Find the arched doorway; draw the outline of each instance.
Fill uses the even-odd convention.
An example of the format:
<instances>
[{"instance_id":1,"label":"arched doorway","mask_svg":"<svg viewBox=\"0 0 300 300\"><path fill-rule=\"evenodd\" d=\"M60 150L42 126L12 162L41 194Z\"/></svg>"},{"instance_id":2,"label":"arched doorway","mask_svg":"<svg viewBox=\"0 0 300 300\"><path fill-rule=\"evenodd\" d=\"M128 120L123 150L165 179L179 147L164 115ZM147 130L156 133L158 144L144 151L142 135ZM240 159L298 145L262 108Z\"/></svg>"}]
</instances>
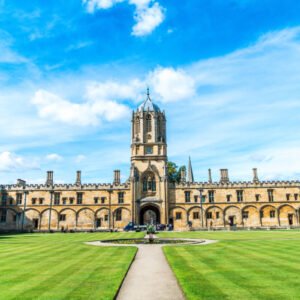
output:
<instances>
[{"instance_id":1,"label":"arched doorway","mask_svg":"<svg viewBox=\"0 0 300 300\"><path fill-rule=\"evenodd\" d=\"M141 225L154 224L160 224L160 212L158 208L156 206L152 205L148 205L141 208L140 213L140 223Z\"/></svg>"}]
</instances>

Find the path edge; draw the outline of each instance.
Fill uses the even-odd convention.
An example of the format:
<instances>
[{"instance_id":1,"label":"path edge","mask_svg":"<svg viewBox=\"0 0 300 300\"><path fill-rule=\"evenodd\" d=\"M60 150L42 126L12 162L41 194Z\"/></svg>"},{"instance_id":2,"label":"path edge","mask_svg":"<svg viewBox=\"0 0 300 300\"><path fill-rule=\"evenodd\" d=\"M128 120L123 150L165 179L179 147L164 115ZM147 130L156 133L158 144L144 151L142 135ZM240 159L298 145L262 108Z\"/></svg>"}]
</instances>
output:
<instances>
[{"instance_id":1,"label":"path edge","mask_svg":"<svg viewBox=\"0 0 300 300\"><path fill-rule=\"evenodd\" d=\"M134 257L132 258L131 262L128 267L126 273L125 273L123 278L116 292L114 298L113 296L113 300L116 300L119 294L125 280L132 265L136 258L137 252L138 254L139 249L138 247L134 247L138 250L135 253Z\"/></svg>"},{"instance_id":2,"label":"path edge","mask_svg":"<svg viewBox=\"0 0 300 300\"><path fill-rule=\"evenodd\" d=\"M176 276L174 271L170 264L164 251L164 248L168 247L166 244L165 246L162 246L161 249L162 251L166 261L176 280L177 284L181 291L183 296L184 296L185 299L187 299L186 295L178 280L177 276ZM168 246L171 247L173 246Z\"/></svg>"}]
</instances>

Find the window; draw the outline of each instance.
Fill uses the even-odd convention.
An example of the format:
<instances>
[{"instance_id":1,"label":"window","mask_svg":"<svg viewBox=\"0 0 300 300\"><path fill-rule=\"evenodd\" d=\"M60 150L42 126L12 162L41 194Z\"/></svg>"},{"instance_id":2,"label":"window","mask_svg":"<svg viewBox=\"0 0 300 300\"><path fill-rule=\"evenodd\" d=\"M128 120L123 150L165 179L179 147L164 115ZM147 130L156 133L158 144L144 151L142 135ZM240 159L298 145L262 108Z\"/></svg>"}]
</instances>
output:
<instances>
[{"instance_id":1,"label":"window","mask_svg":"<svg viewBox=\"0 0 300 300\"><path fill-rule=\"evenodd\" d=\"M180 220L182 216L182 213L180 212L176 212L176 216L175 214L176 220Z\"/></svg>"},{"instance_id":2,"label":"window","mask_svg":"<svg viewBox=\"0 0 300 300\"><path fill-rule=\"evenodd\" d=\"M54 193L54 205L59 205L60 203L60 193Z\"/></svg>"},{"instance_id":3,"label":"window","mask_svg":"<svg viewBox=\"0 0 300 300\"><path fill-rule=\"evenodd\" d=\"M156 191L156 183L154 175L150 174L148 175L146 175L143 179L143 190L144 192L151 191Z\"/></svg>"},{"instance_id":4,"label":"window","mask_svg":"<svg viewBox=\"0 0 300 300\"><path fill-rule=\"evenodd\" d=\"M264 212L262 211L260 211L260 218L264 218Z\"/></svg>"},{"instance_id":5,"label":"window","mask_svg":"<svg viewBox=\"0 0 300 300\"><path fill-rule=\"evenodd\" d=\"M101 197L101 204L104 204L105 203L106 197Z\"/></svg>"},{"instance_id":6,"label":"window","mask_svg":"<svg viewBox=\"0 0 300 300\"><path fill-rule=\"evenodd\" d=\"M1 209L3 210L0 210L0 221L1 223L5 223L6 221L7 211L5 209Z\"/></svg>"},{"instance_id":7,"label":"window","mask_svg":"<svg viewBox=\"0 0 300 300\"><path fill-rule=\"evenodd\" d=\"M82 204L83 198L83 193L77 193L77 204Z\"/></svg>"},{"instance_id":8,"label":"window","mask_svg":"<svg viewBox=\"0 0 300 300\"><path fill-rule=\"evenodd\" d=\"M116 221L121 221L122 219L122 210L120 209L119 208L116 212Z\"/></svg>"},{"instance_id":9,"label":"window","mask_svg":"<svg viewBox=\"0 0 300 300\"><path fill-rule=\"evenodd\" d=\"M208 191L209 201L209 203L213 203L214 201L214 191Z\"/></svg>"},{"instance_id":10,"label":"window","mask_svg":"<svg viewBox=\"0 0 300 300\"><path fill-rule=\"evenodd\" d=\"M35 205L36 203L36 198L32 198L32 205Z\"/></svg>"},{"instance_id":11,"label":"window","mask_svg":"<svg viewBox=\"0 0 300 300\"><path fill-rule=\"evenodd\" d=\"M153 147L149 146L146 146L145 150L146 154L153 154Z\"/></svg>"},{"instance_id":12,"label":"window","mask_svg":"<svg viewBox=\"0 0 300 300\"><path fill-rule=\"evenodd\" d=\"M185 191L185 202L188 203L189 203L191 199L190 198L190 191Z\"/></svg>"},{"instance_id":13,"label":"window","mask_svg":"<svg viewBox=\"0 0 300 300\"><path fill-rule=\"evenodd\" d=\"M270 213L270 218L275 218L275 210L271 210Z\"/></svg>"},{"instance_id":14,"label":"window","mask_svg":"<svg viewBox=\"0 0 300 300\"><path fill-rule=\"evenodd\" d=\"M22 204L22 195L23 197L22 193L17 193L16 196L16 200L18 205Z\"/></svg>"},{"instance_id":15,"label":"window","mask_svg":"<svg viewBox=\"0 0 300 300\"><path fill-rule=\"evenodd\" d=\"M271 189L269 189L268 192L268 198L269 202L273 202L274 200L273 190Z\"/></svg>"},{"instance_id":16,"label":"window","mask_svg":"<svg viewBox=\"0 0 300 300\"><path fill-rule=\"evenodd\" d=\"M207 219L212 219L212 212L207 212L206 215L207 215Z\"/></svg>"},{"instance_id":17,"label":"window","mask_svg":"<svg viewBox=\"0 0 300 300\"><path fill-rule=\"evenodd\" d=\"M294 194L294 197L297 202L298 199L298 194Z\"/></svg>"},{"instance_id":18,"label":"window","mask_svg":"<svg viewBox=\"0 0 300 300\"><path fill-rule=\"evenodd\" d=\"M124 192L119 192L118 195L118 202L119 204L123 204L124 202Z\"/></svg>"},{"instance_id":19,"label":"window","mask_svg":"<svg viewBox=\"0 0 300 300\"><path fill-rule=\"evenodd\" d=\"M94 203L97 204L98 204L99 198L100 197L94 197Z\"/></svg>"},{"instance_id":20,"label":"window","mask_svg":"<svg viewBox=\"0 0 300 300\"><path fill-rule=\"evenodd\" d=\"M244 211L242 215L243 220L244 219L248 219L249 215L249 212L248 211Z\"/></svg>"},{"instance_id":21,"label":"window","mask_svg":"<svg viewBox=\"0 0 300 300\"><path fill-rule=\"evenodd\" d=\"M16 223L17 219L17 214L14 214L13 217L13 222Z\"/></svg>"},{"instance_id":22,"label":"window","mask_svg":"<svg viewBox=\"0 0 300 300\"><path fill-rule=\"evenodd\" d=\"M227 202L230 202L231 198L231 195L226 195Z\"/></svg>"},{"instance_id":23,"label":"window","mask_svg":"<svg viewBox=\"0 0 300 300\"><path fill-rule=\"evenodd\" d=\"M286 194L286 200L289 201L290 199L290 194Z\"/></svg>"},{"instance_id":24,"label":"window","mask_svg":"<svg viewBox=\"0 0 300 300\"><path fill-rule=\"evenodd\" d=\"M197 203L198 201L198 196L196 194L194 197L194 202Z\"/></svg>"},{"instance_id":25,"label":"window","mask_svg":"<svg viewBox=\"0 0 300 300\"><path fill-rule=\"evenodd\" d=\"M220 213L218 212L216 212L216 219L219 219L220 215Z\"/></svg>"},{"instance_id":26,"label":"window","mask_svg":"<svg viewBox=\"0 0 300 300\"><path fill-rule=\"evenodd\" d=\"M73 204L74 202L74 198L72 197L69 198L70 204Z\"/></svg>"},{"instance_id":27,"label":"window","mask_svg":"<svg viewBox=\"0 0 300 300\"><path fill-rule=\"evenodd\" d=\"M236 191L237 195L237 202L243 202L243 190L238 190Z\"/></svg>"},{"instance_id":28,"label":"window","mask_svg":"<svg viewBox=\"0 0 300 300\"><path fill-rule=\"evenodd\" d=\"M193 212L193 219L199 219L199 212Z\"/></svg>"},{"instance_id":29,"label":"window","mask_svg":"<svg viewBox=\"0 0 300 300\"><path fill-rule=\"evenodd\" d=\"M66 214L60 214L59 219L59 221L66 221Z\"/></svg>"},{"instance_id":30,"label":"window","mask_svg":"<svg viewBox=\"0 0 300 300\"><path fill-rule=\"evenodd\" d=\"M146 132L151 132L152 128L151 120L151 116L149 113L146 117Z\"/></svg>"},{"instance_id":31,"label":"window","mask_svg":"<svg viewBox=\"0 0 300 300\"><path fill-rule=\"evenodd\" d=\"M7 203L7 197L8 197L7 193L3 193L2 196L2 204L4 207Z\"/></svg>"},{"instance_id":32,"label":"window","mask_svg":"<svg viewBox=\"0 0 300 300\"><path fill-rule=\"evenodd\" d=\"M258 194L255 195L255 200L258 201L259 201L260 197L260 195Z\"/></svg>"},{"instance_id":33,"label":"window","mask_svg":"<svg viewBox=\"0 0 300 300\"><path fill-rule=\"evenodd\" d=\"M105 215L104 218L105 221L108 221L109 217L108 219L108 215Z\"/></svg>"},{"instance_id":34,"label":"window","mask_svg":"<svg viewBox=\"0 0 300 300\"><path fill-rule=\"evenodd\" d=\"M13 200L14 200L11 196L9 199L9 204L12 205L13 205Z\"/></svg>"},{"instance_id":35,"label":"window","mask_svg":"<svg viewBox=\"0 0 300 300\"><path fill-rule=\"evenodd\" d=\"M63 197L62 200L63 205L66 205L67 203L67 197Z\"/></svg>"}]
</instances>

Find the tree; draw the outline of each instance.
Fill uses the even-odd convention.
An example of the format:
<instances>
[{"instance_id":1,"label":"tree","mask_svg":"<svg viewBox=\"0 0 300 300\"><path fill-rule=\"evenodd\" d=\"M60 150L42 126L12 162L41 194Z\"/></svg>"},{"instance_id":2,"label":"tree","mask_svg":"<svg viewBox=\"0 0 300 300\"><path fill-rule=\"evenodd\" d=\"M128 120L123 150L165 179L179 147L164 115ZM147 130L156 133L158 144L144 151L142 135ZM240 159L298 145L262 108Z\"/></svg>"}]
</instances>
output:
<instances>
[{"instance_id":1,"label":"tree","mask_svg":"<svg viewBox=\"0 0 300 300\"><path fill-rule=\"evenodd\" d=\"M179 183L181 180L181 170L185 170L187 168L184 166L179 167L173 162L169 161L167 164L168 176L169 182L174 183Z\"/></svg>"}]
</instances>

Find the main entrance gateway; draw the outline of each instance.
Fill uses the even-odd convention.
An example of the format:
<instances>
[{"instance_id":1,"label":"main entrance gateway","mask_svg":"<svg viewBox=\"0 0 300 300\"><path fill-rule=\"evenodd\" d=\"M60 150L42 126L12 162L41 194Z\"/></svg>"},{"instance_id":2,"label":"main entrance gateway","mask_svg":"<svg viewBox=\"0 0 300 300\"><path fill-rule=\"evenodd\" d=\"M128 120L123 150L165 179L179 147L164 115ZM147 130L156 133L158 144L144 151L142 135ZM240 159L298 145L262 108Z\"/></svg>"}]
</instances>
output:
<instances>
[{"instance_id":1,"label":"main entrance gateway","mask_svg":"<svg viewBox=\"0 0 300 300\"><path fill-rule=\"evenodd\" d=\"M156 224L160 224L160 212L158 208L156 206L152 205L148 205L141 208L140 213L140 225Z\"/></svg>"}]
</instances>

